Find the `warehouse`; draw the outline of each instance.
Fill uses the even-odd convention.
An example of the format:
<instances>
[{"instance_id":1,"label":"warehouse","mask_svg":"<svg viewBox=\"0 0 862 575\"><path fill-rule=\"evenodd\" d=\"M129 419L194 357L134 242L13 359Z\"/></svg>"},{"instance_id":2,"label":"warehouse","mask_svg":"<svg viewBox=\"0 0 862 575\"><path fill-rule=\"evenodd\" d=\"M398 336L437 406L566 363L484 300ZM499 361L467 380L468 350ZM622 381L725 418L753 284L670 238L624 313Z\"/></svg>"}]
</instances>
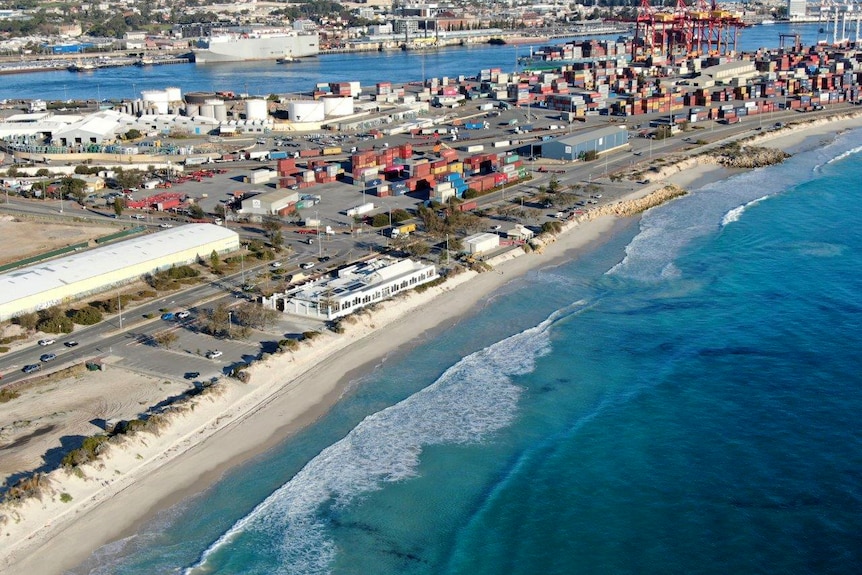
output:
<instances>
[{"instance_id":1,"label":"warehouse","mask_svg":"<svg viewBox=\"0 0 862 575\"><path fill-rule=\"evenodd\" d=\"M335 278L318 280L262 300L263 306L283 311L285 313L330 320L347 315L366 306L388 298L400 292L437 279L437 273L434 265L386 256L382 256L338 270Z\"/></svg>"},{"instance_id":2,"label":"warehouse","mask_svg":"<svg viewBox=\"0 0 862 575\"><path fill-rule=\"evenodd\" d=\"M628 145L628 132L624 126L611 126L604 128L582 133L569 135L553 140L548 141L541 144L541 156L545 158L573 161L578 159L582 159L587 152L594 152L599 155Z\"/></svg>"},{"instance_id":3,"label":"warehouse","mask_svg":"<svg viewBox=\"0 0 862 575\"><path fill-rule=\"evenodd\" d=\"M277 190L255 195L247 198L242 201L241 209L239 213L245 216L252 216L256 215L260 216L277 214L285 208L299 201L299 193L288 189L277 189Z\"/></svg>"},{"instance_id":4,"label":"warehouse","mask_svg":"<svg viewBox=\"0 0 862 575\"><path fill-rule=\"evenodd\" d=\"M193 224L170 229L21 268L0 275L0 321L23 314L70 302L135 280L146 274L169 268L174 265L194 263L198 258L208 258L213 251L220 254L239 250L239 235L233 231L211 224Z\"/></svg>"}]
</instances>

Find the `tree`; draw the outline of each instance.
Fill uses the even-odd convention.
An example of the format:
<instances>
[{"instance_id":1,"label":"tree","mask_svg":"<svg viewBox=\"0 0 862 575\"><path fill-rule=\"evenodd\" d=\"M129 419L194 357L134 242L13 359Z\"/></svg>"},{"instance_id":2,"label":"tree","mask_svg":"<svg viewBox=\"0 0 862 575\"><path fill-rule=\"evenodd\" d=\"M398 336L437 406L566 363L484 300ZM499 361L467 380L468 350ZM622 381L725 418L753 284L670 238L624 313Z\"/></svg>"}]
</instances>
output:
<instances>
[{"instance_id":1,"label":"tree","mask_svg":"<svg viewBox=\"0 0 862 575\"><path fill-rule=\"evenodd\" d=\"M124 189L128 189L140 186L143 180L143 174L136 170L121 170L116 174L115 178L118 185Z\"/></svg>"},{"instance_id":2,"label":"tree","mask_svg":"<svg viewBox=\"0 0 862 575\"><path fill-rule=\"evenodd\" d=\"M230 336L231 313L225 303L220 303L215 309L207 310L204 316L204 322L202 328L205 332L215 336Z\"/></svg>"},{"instance_id":3,"label":"tree","mask_svg":"<svg viewBox=\"0 0 862 575\"><path fill-rule=\"evenodd\" d=\"M221 263L218 253L214 249L210 255L210 266L213 271L217 273L220 271Z\"/></svg>"},{"instance_id":4,"label":"tree","mask_svg":"<svg viewBox=\"0 0 862 575\"><path fill-rule=\"evenodd\" d=\"M225 206L225 205L220 203L215 206L214 211L215 215L220 218L224 220L226 217L227 210Z\"/></svg>"},{"instance_id":5,"label":"tree","mask_svg":"<svg viewBox=\"0 0 862 575\"><path fill-rule=\"evenodd\" d=\"M124 200L119 197L114 199L113 205L113 209L116 216L119 217L122 215L124 208Z\"/></svg>"},{"instance_id":6,"label":"tree","mask_svg":"<svg viewBox=\"0 0 862 575\"><path fill-rule=\"evenodd\" d=\"M170 330L166 330L158 333L154 336L154 340L160 347L168 348L177 340L179 336L175 332Z\"/></svg>"},{"instance_id":7,"label":"tree","mask_svg":"<svg viewBox=\"0 0 862 575\"><path fill-rule=\"evenodd\" d=\"M82 206L87 195L85 189L87 184L82 180L78 179L67 176L62 179L60 185L61 197L71 197L76 200Z\"/></svg>"},{"instance_id":8,"label":"tree","mask_svg":"<svg viewBox=\"0 0 862 575\"><path fill-rule=\"evenodd\" d=\"M189 216L194 219L202 219L206 218L206 214L203 209L199 204L195 203L196 204L191 204L188 210Z\"/></svg>"},{"instance_id":9,"label":"tree","mask_svg":"<svg viewBox=\"0 0 862 575\"><path fill-rule=\"evenodd\" d=\"M561 186L559 181L556 176L552 176L548 184L547 189L549 193L555 193L560 190Z\"/></svg>"}]
</instances>

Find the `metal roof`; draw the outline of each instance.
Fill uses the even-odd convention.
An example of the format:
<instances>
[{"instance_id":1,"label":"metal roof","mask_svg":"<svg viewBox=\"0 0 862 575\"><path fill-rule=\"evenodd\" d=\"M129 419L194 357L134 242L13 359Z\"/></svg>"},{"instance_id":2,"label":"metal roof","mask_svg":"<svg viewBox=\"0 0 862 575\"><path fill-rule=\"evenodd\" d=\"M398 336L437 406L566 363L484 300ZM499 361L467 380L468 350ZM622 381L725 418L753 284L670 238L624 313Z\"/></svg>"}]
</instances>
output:
<instances>
[{"instance_id":1,"label":"metal roof","mask_svg":"<svg viewBox=\"0 0 862 575\"><path fill-rule=\"evenodd\" d=\"M140 237L54 259L0 274L0 305L14 302L24 295L35 294L87 280L148 262L153 262L186 250L231 238L239 238L237 233L225 228L211 224L190 224L157 232Z\"/></svg>"},{"instance_id":2,"label":"metal roof","mask_svg":"<svg viewBox=\"0 0 862 575\"><path fill-rule=\"evenodd\" d=\"M590 142L596 139L614 135L627 129L623 126L610 126L585 132L568 135L552 140L566 145L575 145ZM541 144L546 144L549 142L544 142Z\"/></svg>"}]
</instances>

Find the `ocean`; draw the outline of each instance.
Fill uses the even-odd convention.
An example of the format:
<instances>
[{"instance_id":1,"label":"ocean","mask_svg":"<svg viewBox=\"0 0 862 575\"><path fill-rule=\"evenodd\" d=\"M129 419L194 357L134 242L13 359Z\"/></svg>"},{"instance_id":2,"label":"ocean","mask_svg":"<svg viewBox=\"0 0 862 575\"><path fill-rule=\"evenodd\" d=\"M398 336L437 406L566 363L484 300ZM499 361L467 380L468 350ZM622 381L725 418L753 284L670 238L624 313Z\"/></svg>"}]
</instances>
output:
<instances>
[{"instance_id":1,"label":"ocean","mask_svg":"<svg viewBox=\"0 0 862 575\"><path fill-rule=\"evenodd\" d=\"M858 352L862 337L862 211L856 209L862 172L862 130L812 142L782 165L751 171L704 187L621 225L599 244L566 261L513 280L458 323L390 357L352 384L342 401L317 423L245 466L230 472L211 488L159 515L134 535L101 549L71 574L266 574L465 575L737 573L856 574L862 564L862 363Z\"/></svg>"}]
</instances>

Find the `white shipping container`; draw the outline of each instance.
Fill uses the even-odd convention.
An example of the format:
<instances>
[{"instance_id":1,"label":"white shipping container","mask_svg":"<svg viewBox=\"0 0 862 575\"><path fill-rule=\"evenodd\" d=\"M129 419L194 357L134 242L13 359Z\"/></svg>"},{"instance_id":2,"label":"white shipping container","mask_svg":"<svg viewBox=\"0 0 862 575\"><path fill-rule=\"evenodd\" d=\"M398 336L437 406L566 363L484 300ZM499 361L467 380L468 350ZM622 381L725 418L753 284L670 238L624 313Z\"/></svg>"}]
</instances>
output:
<instances>
[{"instance_id":1,"label":"white shipping container","mask_svg":"<svg viewBox=\"0 0 862 575\"><path fill-rule=\"evenodd\" d=\"M471 145L465 147L465 151L469 153L473 153L480 152L484 150L484 145Z\"/></svg>"},{"instance_id":2,"label":"white shipping container","mask_svg":"<svg viewBox=\"0 0 862 575\"><path fill-rule=\"evenodd\" d=\"M506 140L502 140L500 141L496 141L493 143L493 147L498 148L502 147L506 147L510 145L510 141Z\"/></svg>"},{"instance_id":3,"label":"white shipping container","mask_svg":"<svg viewBox=\"0 0 862 575\"><path fill-rule=\"evenodd\" d=\"M374 210L375 207L373 203L365 203L350 209L346 210L346 215L351 217L364 214Z\"/></svg>"}]
</instances>

